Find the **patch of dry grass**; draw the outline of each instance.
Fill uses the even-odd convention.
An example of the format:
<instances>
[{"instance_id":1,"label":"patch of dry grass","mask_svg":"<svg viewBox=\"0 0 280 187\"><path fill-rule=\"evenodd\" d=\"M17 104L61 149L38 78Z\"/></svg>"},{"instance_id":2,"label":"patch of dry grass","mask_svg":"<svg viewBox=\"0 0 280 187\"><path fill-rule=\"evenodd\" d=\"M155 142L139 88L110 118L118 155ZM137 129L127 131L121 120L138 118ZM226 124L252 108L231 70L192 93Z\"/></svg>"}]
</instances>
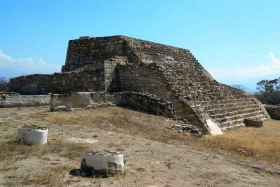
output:
<instances>
[{"instance_id":1,"label":"patch of dry grass","mask_svg":"<svg viewBox=\"0 0 280 187\"><path fill-rule=\"evenodd\" d=\"M64 186L63 181L63 177L71 168L61 165L63 166L58 166L50 168L43 168L39 170L33 171L15 171L14 174L10 175L7 176L7 179L5 182L5 185L10 186L26 185L27 186L31 185L33 186L44 185L56 187L60 187ZM8 179L12 178L15 180L8 180Z\"/></svg>"},{"instance_id":2,"label":"patch of dry grass","mask_svg":"<svg viewBox=\"0 0 280 187\"><path fill-rule=\"evenodd\" d=\"M91 110L79 110L72 112L53 112L48 115L33 115L34 119L41 121L45 121L49 124L61 126L70 126L73 128L80 128L81 126L85 126L95 128L99 128L104 130L115 131L121 133L126 133L130 134L137 135L150 139L158 141L168 142L170 140L174 140L187 141L191 138L173 131L166 128L177 122L170 120L168 120L164 117L151 115L139 112L124 109L117 107L112 107L108 108L103 108Z\"/></svg>"},{"instance_id":3,"label":"patch of dry grass","mask_svg":"<svg viewBox=\"0 0 280 187\"><path fill-rule=\"evenodd\" d=\"M39 158L45 155L56 153L61 156L69 158L74 158L79 157L81 153L87 149L84 145L67 142L57 141L59 142L50 142L47 144L43 146L37 146L35 145L31 146L20 144L16 141L11 140L13 141L4 142L0 142L0 148L1 146L0 155L0 161L6 161L11 159L12 158L16 159L21 159L31 157L39 157Z\"/></svg>"},{"instance_id":4,"label":"patch of dry grass","mask_svg":"<svg viewBox=\"0 0 280 187\"><path fill-rule=\"evenodd\" d=\"M201 142L203 146L212 151L216 153L229 155L234 157L238 159L244 159L249 157L256 161L265 162L269 164L280 164L280 121L266 120L262 128L244 127L239 129L227 132L222 135L218 136L205 136Z\"/></svg>"}]
</instances>

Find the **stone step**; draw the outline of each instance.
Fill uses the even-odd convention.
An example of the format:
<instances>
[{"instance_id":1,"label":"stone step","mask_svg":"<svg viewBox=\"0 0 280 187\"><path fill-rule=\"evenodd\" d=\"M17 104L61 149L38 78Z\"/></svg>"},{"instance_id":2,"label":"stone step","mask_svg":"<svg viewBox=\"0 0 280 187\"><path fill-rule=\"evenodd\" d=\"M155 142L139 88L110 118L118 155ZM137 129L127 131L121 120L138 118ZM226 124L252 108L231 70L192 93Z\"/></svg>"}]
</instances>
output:
<instances>
[{"instance_id":1,"label":"stone step","mask_svg":"<svg viewBox=\"0 0 280 187\"><path fill-rule=\"evenodd\" d=\"M222 118L226 116L229 117L230 117L240 114L249 113L254 112L261 111L260 108L256 107L254 108L243 108L238 110L230 111L232 112L222 113L215 113L209 114L210 117L214 119ZM221 112L223 112L222 109Z\"/></svg>"},{"instance_id":2,"label":"stone step","mask_svg":"<svg viewBox=\"0 0 280 187\"><path fill-rule=\"evenodd\" d=\"M264 114L260 114L260 115L249 117L248 118L256 119L263 120L268 119Z\"/></svg>"},{"instance_id":3,"label":"stone step","mask_svg":"<svg viewBox=\"0 0 280 187\"><path fill-rule=\"evenodd\" d=\"M236 125L234 124L239 124L244 122L244 119L235 119L237 120L232 120L224 122L219 123L219 126L222 128L229 126Z\"/></svg>"},{"instance_id":4,"label":"stone step","mask_svg":"<svg viewBox=\"0 0 280 187\"><path fill-rule=\"evenodd\" d=\"M251 118L252 116L252 118L259 115L263 115L264 116L263 112L260 110L257 111L248 113L239 114L232 116L224 115L226 116L214 119L216 122L220 123L230 120L242 119L250 117Z\"/></svg>"},{"instance_id":5,"label":"stone step","mask_svg":"<svg viewBox=\"0 0 280 187\"><path fill-rule=\"evenodd\" d=\"M223 128L223 127L227 126L231 126L239 123L243 123L244 119L247 118L261 119L265 119L266 118L264 114L258 113L253 113L255 114L250 114L239 116L237 118L237 116L234 118L229 118L228 120L220 122L216 121L215 119L215 121L220 124L218 125Z\"/></svg>"},{"instance_id":6,"label":"stone step","mask_svg":"<svg viewBox=\"0 0 280 187\"><path fill-rule=\"evenodd\" d=\"M244 113L248 113L257 111L261 111L260 107L258 105L254 104L255 105L248 105L236 107L229 108L228 111L228 115L235 115Z\"/></svg>"},{"instance_id":7,"label":"stone step","mask_svg":"<svg viewBox=\"0 0 280 187\"><path fill-rule=\"evenodd\" d=\"M223 132L236 129L240 127L245 127L245 125L242 121L241 123L236 123L233 125L221 127L221 129Z\"/></svg>"},{"instance_id":8,"label":"stone step","mask_svg":"<svg viewBox=\"0 0 280 187\"><path fill-rule=\"evenodd\" d=\"M225 114L225 111L227 115L228 114L240 113L238 112L242 113L244 111L249 110L247 111L254 110L260 110L259 106L255 104L249 104L249 105L233 106L227 108L225 107L216 108L211 110L207 110L207 111L210 116L213 116L221 114Z\"/></svg>"},{"instance_id":9,"label":"stone step","mask_svg":"<svg viewBox=\"0 0 280 187\"><path fill-rule=\"evenodd\" d=\"M219 125L222 131L225 131L235 129L242 126L245 126L244 121L244 119L237 119L239 120L234 120L230 122L219 123L221 124ZM257 115L259 116L254 116L253 118L263 121L268 119L262 115Z\"/></svg>"},{"instance_id":10,"label":"stone step","mask_svg":"<svg viewBox=\"0 0 280 187\"><path fill-rule=\"evenodd\" d=\"M259 106L253 101L254 100L250 101L246 100L248 101L234 102L229 103L225 101L220 101L220 103L216 102L218 103L212 104L205 104L205 109L208 111L219 109L219 108L228 109L236 107L248 106L252 106L254 105Z\"/></svg>"},{"instance_id":11,"label":"stone step","mask_svg":"<svg viewBox=\"0 0 280 187\"><path fill-rule=\"evenodd\" d=\"M239 98L229 99L223 99L219 101L219 102L223 104L224 103L229 103L238 102L253 101L253 100L250 96L249 98L245 97L237 97ZM213 104L217 104L216 101L213 103L210 102L212 101L200 101L200 103L206 104L208 103Z\"/></svg>"}]
</instances>

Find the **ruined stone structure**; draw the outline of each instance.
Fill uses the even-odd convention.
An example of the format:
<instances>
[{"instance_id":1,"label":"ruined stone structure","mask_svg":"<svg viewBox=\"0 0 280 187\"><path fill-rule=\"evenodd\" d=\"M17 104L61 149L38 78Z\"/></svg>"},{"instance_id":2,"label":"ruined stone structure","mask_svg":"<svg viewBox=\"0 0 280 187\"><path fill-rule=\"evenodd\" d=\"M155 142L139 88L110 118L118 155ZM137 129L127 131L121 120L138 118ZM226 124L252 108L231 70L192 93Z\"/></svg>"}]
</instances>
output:
<instances>
[{"instance_id":1,"label":"ruined stone structure","mask_svg":"<svg viewBox=\"0 0 280 187\"><path fill-rule=\"evenodd\" d=\"M58 73L50 75L32 75L19 77L11 80L11 90L14 91L27 94L41 94L54 93L63 94L71 92L95 91L105 91L109 93L114 93L127 91L140 92L148 94L153 94L171 103L176 115L192 124L202 128L210 132L213 131L213 126L223 131L241 126L244 126L244 118L252 118L262 120L269 118L269 116L260 102L251 96L239 90L217 82L211 76L188 50L155 43L122 36L113 36L109 37L82 37L78 40L69 40L67 55L65 64L62 68L62 73Z\"/></svg>"}]
</instances>

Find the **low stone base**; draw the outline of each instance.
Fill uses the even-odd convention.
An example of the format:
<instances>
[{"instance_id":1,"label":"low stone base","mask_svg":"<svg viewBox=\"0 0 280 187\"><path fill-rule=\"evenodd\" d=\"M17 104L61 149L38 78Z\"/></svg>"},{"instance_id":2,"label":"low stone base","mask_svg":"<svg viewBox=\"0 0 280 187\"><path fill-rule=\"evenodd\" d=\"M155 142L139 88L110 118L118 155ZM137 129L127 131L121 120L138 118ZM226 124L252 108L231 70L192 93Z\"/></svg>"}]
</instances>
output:
<instances>
[{"instance_id":1,"label":"low stone base","mask_svg":"<svg viewBox=\"0 0 280 187\"><path fill-rule=\"evenodd\" d=\"M255 119L244 119L244 122L247 127L262 127L263 125L263 121Z\"/></svg>"},{"instance_id":2,"label":"low stone base","mask_svg":"<svg viewBox=\"0 0 280 187\"><path fill-rule=\"evenodd\" d=\"M12 94L8 94L8 93L5 95L1 95L0 98L0 108L17 107L29 107L38 106L49 105L50 103L50 95L26 95Z\"/></svg>"}]
</instances>

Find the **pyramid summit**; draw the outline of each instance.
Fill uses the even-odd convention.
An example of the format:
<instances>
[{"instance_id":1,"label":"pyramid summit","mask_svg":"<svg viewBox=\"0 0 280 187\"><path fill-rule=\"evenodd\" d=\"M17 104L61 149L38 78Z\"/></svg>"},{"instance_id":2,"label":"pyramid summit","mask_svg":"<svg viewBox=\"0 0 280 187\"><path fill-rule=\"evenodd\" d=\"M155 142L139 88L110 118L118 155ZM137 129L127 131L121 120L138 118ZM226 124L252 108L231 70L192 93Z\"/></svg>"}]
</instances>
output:
<instances>
[{"instance_id":1,"label":"pyramid summit","mask_svg":"<svg viewBox=\"0 0 280 187\"><path fill-rule=\"evenodd\" d=\"M105 92L109 94L129 92L137 93L142 93L141 96L151 94L159 98L158 103L163 101L170 103L175 115L180 118L213 134L218 134L226 130L233 129L240 126L244 126L244 119L249 118L264 120L269 117L261 103L253 97L246 93L237 89L217 82L213 78L201 65L191 53L189 50L160 44L123 36L96 37L84 36L78 39L69 41L65 65L62 66L62 72L49 75L31 75L18 77L11 80L11 91L19 92L23 94L46 94L50 93L63 94L71 92ZM134 99L134 104L140 107L145 105L142 100ZM127 100L137 97L140 98L139 94L126 95ZM148 111L149 106L146 102Z\"/></svg>"}]
</instances>

